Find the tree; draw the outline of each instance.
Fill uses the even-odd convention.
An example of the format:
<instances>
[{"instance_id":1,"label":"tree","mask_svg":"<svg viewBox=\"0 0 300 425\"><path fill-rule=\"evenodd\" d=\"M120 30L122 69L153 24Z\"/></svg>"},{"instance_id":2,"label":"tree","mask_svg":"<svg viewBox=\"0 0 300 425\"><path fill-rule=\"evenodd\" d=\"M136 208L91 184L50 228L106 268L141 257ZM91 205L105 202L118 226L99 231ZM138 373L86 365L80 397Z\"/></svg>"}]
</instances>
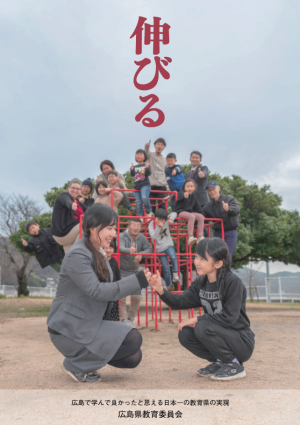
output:
<instances>
[{"instance_id":1,"label":"tree","mask_svg":"<svg viewBox=\"0 0 300 425\"><path fill-rule=\"evenodd\" d=\"M44 195L45 200L50 207L53 208L55 201L58 195L64 191L66 191L68 188L71 181L75 179L80 181L80 179L76 178L75 178L68 181L61 187L53 187L47 192ZM92 180L94 185L95 185L95 181L93 180Z\"/></svg>"},{"instance_id":2,"label":"tree","mask_svg":"<svg viewBox=\"0 0 300 425\"><path fill-rule=\"evenodd\" d=\"M286 264L290 263L300 265L300 219L298 211L289 211L281 208L282 198L271 191L270 185L264 185L260 187L255 183L247 184L247 181L238 176L234 175L230 177L222 177L218 174L210 174L209 178L217 181L221 188L222 193L235 196L241 208L240 217L240 226L238 229L238 240L236 249L233 259L233 267L237 269L245 265L250 261L280 261Z\"/></svg>"},{"instance_id":3,"label":"tree","mask_svg":"<svg viewBox=\"0 0 300 425\"><path fill-rule=\"evenodd\" d=\"M43 209L35 200L31 199L27 196L19 195L6 195L0 194L0 215L1 247L9 259L16 274L18 286L18 296L23 295L29 295L28 287L28 280L31 273L37 265L35 258L24 252L20 250L20 252L15 248L12 242L16 234L19 230L20 222L30 220L34 216L39 216Z\"/></svg>"}]
</instances>

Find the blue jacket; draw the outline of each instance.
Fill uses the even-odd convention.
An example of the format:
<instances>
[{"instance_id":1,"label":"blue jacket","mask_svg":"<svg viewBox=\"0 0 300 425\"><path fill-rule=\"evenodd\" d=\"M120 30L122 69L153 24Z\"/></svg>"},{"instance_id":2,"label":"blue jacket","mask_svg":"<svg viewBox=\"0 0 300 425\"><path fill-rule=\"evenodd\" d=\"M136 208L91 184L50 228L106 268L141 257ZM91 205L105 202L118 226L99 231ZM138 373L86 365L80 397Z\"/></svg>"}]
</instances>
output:
<instances>
[{"instance_id":1,"label":"blue jacket","mask_svg":"<svg viewBox=\"0 0 300 425\"><path fill-rule=\"evenodd\" d=\"M175 165L172 167L167 167L165 170L166 179L171 191L180 191L185 181L185 179L182 173L181 166L179 165ZM176 172L176 175L174 176L173 177L172 172L175 168Z\"/></svg>"}]
</instances>

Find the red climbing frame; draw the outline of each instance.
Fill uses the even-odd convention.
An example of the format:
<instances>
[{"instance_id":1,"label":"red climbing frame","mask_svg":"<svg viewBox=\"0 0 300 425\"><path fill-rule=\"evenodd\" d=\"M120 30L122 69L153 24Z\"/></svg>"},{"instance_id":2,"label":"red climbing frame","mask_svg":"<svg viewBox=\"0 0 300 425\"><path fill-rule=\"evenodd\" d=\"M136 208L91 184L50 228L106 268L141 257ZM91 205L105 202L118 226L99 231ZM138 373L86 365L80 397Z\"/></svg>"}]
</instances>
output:
<instances>
[{"instance_id":1,"label":"red climbing frame","mask_svg":"<svg viewBox=\"0 0 300 425\"><path fill-rule=\"evenodd\" d=\"M175 242L175 249L177 257L178 269L179 277L180 275L180 267L186 267L187 285L188 288L193 280L192 267L194 256L188 243L187 220L180 218L176 218L174 224L170 226L171 237ZM157 270L161 271L161 264L158 257L165 254L160 254L156 252L156 241L152 244L154 253L140 254L121 254L119 250L120 242L120 233L126 230L129 217L140 218L142 221L142 229L141 233L151 242L151 238L148 230L148 226L152 220L155 229L155 217L147 217L144 211L145 216L130 216L120 216L117 225L117 248L114 255L120 268L120 257L124 255L143 255L145 262L145 268L149 268L153 274ZM149 297L150 295L151 312L152 320L155 319L155 329L158 330L158 321L162 322L162 309L161 300L158 301L157 293L149 286L145 291L145 326L147 327L149 323ZM205 227L208 231L210 237L210 227L220 221L221 227L222 238L224 241L224 228L222 219L210 218L205 218ZM165 198L160 200L158 207L164 203L168 211L168 200L174 195L177 200L177 192L169 191L151 191L158 193L165 193ZM186 249L184 253L180 253L180 242L183 238ZM112 189L111 192L116 191L136 192L138 190L128 189ZM188 317L194 317L194 309L188 309ZM82 238L82 223L83 215L80 218L80 238ZM178 290L173 293L182 293L180 282L178 282ZM171 308L169 308L169 321L172 321L171 312ZM140 325L140 310L138 310L138 325ZM181 322L181 310L178 310L179 322ZM159 201L155 198L148 198L152 201ZM111 206L113 206L113 196L111 196ZM201 310L199 307L199 315L201 315ZM129 199L136 199L134 198L129 196ZM196 237L198 236L196 229Z\"/></svg>"}]
</instances>

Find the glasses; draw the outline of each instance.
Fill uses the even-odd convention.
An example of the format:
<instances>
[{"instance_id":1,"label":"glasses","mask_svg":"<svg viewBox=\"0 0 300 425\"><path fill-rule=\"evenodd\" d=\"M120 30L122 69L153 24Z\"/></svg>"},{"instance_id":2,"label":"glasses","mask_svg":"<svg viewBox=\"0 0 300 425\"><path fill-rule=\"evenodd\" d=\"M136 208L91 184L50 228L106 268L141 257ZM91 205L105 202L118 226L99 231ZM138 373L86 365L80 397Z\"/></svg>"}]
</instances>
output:
<instances>
[{"instance_id":1,"label":"glasses","mask_svg":"<svg viewBox=\"0 0 300 425\"><path fill-rule=\"evenodd\" d=\"M70 189L74 190L79 191L82 189L80 188L70 187Z\"/></svg>"}]
</instances>

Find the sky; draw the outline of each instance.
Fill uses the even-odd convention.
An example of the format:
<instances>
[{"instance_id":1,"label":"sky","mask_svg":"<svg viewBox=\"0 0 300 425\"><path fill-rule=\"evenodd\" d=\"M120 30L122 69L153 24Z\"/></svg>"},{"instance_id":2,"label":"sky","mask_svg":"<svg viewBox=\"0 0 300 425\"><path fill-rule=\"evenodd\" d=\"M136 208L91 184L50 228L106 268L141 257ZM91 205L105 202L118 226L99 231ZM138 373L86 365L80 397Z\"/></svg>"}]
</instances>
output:
<instances>
[{"instance_id":1,"label":"sky","mask_svg":"<svg viewBox=\"0 0 300 425\"><path fill-rule=\"evenodd\" d=\"M134 160L135 151L149 141L163 136L167 143L166 153L175 151L179 163L188 163L190 153L194 148L202 152L203 162L211 171L226 175L236 174L251 182L271 185L271 189L283 198L283 207L290 210L300 209L300 137L299 120L300 92L299 23L300 3L295 0L191 0L184 2L177 0L111 0L107 1L85 0L12 0L0 3L0 127L2 192L27 194L43 203L43 194L53 186L61 186L73 177L84 179L98 175L100 162L105 159L111 159L119 172L126 172ZM153 62L140 74L139 83L146 83L152 79L155 72L152 45L144 46L142 55L135 55L135 39L129 39L140 16L147 17L147 23L153 24L153 16L161 17L161 22L170 24L170 44L161 46L160 55L173 58L167 69L171 77L167 81L160 76L157 86L149 92L137 90L132 81L137 68L135 61L148 57ZM165 122L157 128L148 128L135 121L135 116L146 106L138 98L150 93L159 96L158 106L165 114Z\"/></svg>"}]
</instances>

